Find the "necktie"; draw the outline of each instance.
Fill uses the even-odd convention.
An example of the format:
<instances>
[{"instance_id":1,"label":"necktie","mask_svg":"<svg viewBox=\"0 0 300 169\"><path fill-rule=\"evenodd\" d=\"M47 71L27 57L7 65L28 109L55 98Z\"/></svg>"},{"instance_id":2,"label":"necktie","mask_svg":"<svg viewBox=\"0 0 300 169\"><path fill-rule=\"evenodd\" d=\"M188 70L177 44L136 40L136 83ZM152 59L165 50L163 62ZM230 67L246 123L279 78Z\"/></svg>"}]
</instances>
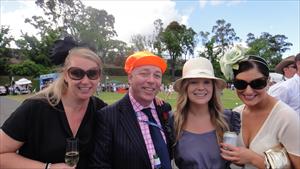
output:
<instances>
[{"instance_id":1,"label":"necktie","mask_svg":"<svg viewBox=\"0 0 300 169\"><path fill-rule=\"evenodd\" d=\"M170 160L167 146L163 138L159 128L158 127L153 125L149 125L150 134L154 145L155 150L160 159L161 163L162 169L172 169ZM142 110L148 118L149 122L151 122L157 124L157 123L153 116L152 115L151 110L150 108L146 108Z\"/></svg>"}]
</instances>

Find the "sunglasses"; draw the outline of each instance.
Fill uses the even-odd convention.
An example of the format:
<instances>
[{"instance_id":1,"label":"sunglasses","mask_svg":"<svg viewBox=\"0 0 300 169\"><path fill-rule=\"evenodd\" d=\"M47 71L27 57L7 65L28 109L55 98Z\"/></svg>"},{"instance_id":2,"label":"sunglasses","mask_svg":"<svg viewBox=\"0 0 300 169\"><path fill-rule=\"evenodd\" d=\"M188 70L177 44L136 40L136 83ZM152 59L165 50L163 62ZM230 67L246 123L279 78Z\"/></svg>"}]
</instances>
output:
<instances>
[{"instance_id":1,"label":"sunglasses","mask_svg":"<svg viewBox=\"0 0 300 169\"><path fill-rule=\"evenodd\" d=\"M86 71L80 68L76 67L71 67L67 70L69 77L73 80L79 80L83 79L86 74L87 76L90 80L97 80L100 76L101 70L100 70L96 68L90 69Z\"/></svg>"},{"instance_id":2,"label":"sunglasses","mask_svg":"<svg viewBox=\"0 0 300 169\"><path fill-rule=\"evenodd\" d=\"M255 79L250 82L249 83L243 80L234 80L234 82L233 83L235 88L239 90L243 90L247 88L247 87L249 84L251 88L254 89L258 90L261 89L265 88L267 85L267 79L263 77L264 78Z\"/></svg>"}]
</instances>

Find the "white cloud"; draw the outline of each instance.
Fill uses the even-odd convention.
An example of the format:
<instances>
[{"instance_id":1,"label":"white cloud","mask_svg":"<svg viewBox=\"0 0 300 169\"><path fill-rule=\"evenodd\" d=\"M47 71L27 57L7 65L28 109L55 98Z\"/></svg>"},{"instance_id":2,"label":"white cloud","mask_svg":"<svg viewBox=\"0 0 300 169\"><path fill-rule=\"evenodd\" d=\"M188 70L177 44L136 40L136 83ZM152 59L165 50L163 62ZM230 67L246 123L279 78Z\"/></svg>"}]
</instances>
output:
<instances>
[{"instance_id":1,"label":"white cloud","mask_svg":"<svg viewBox=\"0 0 300 169\"><path fill-rule=\"evenodd\" d=\"M112 14L115 18L115 29L118 34L118 39L128 42L130 41L130 37L135 34L149 34L153 32L154 28L153 22L157 19L161 19L166 27L171 21L175 20L182 24L187 24L188 15L180 15L175 8L176 2L168 0L160 1L135 1L137 0L129 1L93 1L89 0L84 2L85 5L91 6L98 9L102 9L107 10L108 14Z\"/></svg>"},{"instance_id":2,"label":"white cloud","mask_svg":"<svg viewBox=\"0 0 300 169\"><path fill-rule=\"evenodd\" d=\"M10 34L16 38L19 38L21 35L21 30L25 33L27 32L28 34L33 35L37 33L37 32L33 26L28 23L24 23L24 22L26 18L30 18L34 15L40 15L43 13L41 9L37 8L37 7L34 2L35 1L8 1L1 3L1 8L5 8L6 4L7 6L7 10L1 10L0 17L1 26L2 25L8 25L10 28Z\"/></svg>"},{"instance_id":3,"label":"white cloud","mask_svg":"<svg viewBox=\"0 0 300 169\"><path fill-rule=\"evenodd\" d=\"M179 13L175 8L176 2L170 0L158 1L140 1L132 0L120 1L116 0L112 1L104 0L99 1L97 0L83 0L83 3L94 8L106 10L108 14L112 14L115 18L115 29L118 35L117 39L122 40L128 43L130 39L133 34L150 34L153 32L154 28L153 22L157 19L161 19L166 27L170 22L175 20L182 24L187 24L189 16L191 12L186 11L184 15ZM1 10L1 25L9 25L11 29L11 34L16 38L21 35L21 30L30 34L35 34L37 31L28 23L24 23L25 18L30 18L34 15L42 15L43 13L41 8L37 7L33 0L27 1L5 1L5 3L1 3L1 9L7 9L5 10Z\"/></svg>"},{"instance_id":4,"label":"white cloud","mask_svg":"<svg viewBox=\"0 0 300 169\"><path fill-rule=\"evenodd\" d=\"M199 0L200 6L202 8L204 8L206 6L207 2L207 0Z\"/></svg>"},{"instance_id":5,"label":"white cloud","mask_svg":"<svg viewBox=\"0 0 300 169\"><path fill-rule=\"evenodd\" d=\"M199 0L200 6L201 8L205 8L206 5L217 6L224 4L228 5L229 6L237 5L238 4L242 1L245 1L243 0Z\"/></svg>"}]
</instances>

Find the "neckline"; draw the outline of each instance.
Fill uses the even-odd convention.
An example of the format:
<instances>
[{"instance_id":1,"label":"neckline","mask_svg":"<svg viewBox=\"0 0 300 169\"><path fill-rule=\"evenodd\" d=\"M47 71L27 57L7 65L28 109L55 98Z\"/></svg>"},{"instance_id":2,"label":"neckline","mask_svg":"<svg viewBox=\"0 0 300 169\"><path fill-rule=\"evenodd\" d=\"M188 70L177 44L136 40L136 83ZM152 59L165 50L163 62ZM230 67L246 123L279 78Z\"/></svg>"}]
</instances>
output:
<instances>
[{"instance_id":1,"label":"neckline","mask_svg":"<svg viewBox=\"0 0 300 169\"><path fill-rule=\"evenodd\" d=\"M277 107L280 101L279 99L272 108L270 112L265 120L261 126L256 134L253 138L249 143L247 146L245 144L243 135L243 131L242 129L240 130L241 138L242 145L248 148L250 148L252 144L256 141L257 137L261 134L262 131L265 127L269 121L269 120L273 115L271 114L274 114L274 111ZM242 109L240 119L241 117L241 128L243 125L243 112L245 108L245 104L244 107Z\"/></svg>"},{"instance_id":2,"label":"neckline","mask_svg":"<svg viewBox=\"0 0 300 169\"><path fill-rule=\"evenodd\" d=\"M191 135L199 135L197 136L212 134L210 133L215 133L216 130L214 129L212 130L211 130L201 133L197 133L186 130L183 130L183 132Z\"/></svg>"}]
</instances>

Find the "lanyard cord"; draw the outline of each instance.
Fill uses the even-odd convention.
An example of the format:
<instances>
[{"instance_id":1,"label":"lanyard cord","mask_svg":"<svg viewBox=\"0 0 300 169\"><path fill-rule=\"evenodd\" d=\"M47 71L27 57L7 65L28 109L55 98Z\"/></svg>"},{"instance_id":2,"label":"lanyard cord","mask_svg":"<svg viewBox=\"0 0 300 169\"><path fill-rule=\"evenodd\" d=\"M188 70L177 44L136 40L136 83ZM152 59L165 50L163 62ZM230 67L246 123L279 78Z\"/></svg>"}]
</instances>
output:
<instances>
[{"instance_id":1,"label":"lanyard cord","mask_svg":"<svg viewBox=\"0 0 300 169\"><path fill-rule=\"evenodd\" d=\"M159 125L150 121L142 120L137 120L139 121L147 124L158 128L162 131L164 130L162 128L161 125Z\"/></svg>"}]
</instances>

